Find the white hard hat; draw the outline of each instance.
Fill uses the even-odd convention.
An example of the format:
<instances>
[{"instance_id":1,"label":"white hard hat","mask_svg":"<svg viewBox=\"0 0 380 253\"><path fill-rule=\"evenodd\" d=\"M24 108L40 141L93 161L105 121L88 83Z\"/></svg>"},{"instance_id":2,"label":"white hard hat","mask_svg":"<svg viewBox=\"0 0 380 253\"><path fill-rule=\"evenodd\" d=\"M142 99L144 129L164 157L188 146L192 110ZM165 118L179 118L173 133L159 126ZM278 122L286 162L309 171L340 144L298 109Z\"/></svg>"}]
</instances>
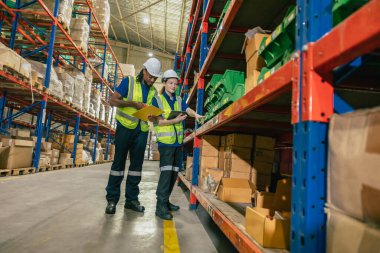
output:
<instances>
[{"instance_id":1,"label":"white hard hat","mask_svg":"<svg viewBox=\"0 0 380 253\"><path fill-rule=\"evenodd\" d=\"M155 77L160 77L161 73L161 64L159 60L155 58L150 58L142 65L145 67L149 74Z\"/></svg>"},{"instance_id":2,"label":"white hard hat","mask_svg":"<svg viewBox=\"0 0 380 253\"><path fill-rule=\"evenodd\" d=\"M179 78L177 74L173 69L168 69L170 70L165 71L162 77L163 82L164 82L168 79L170 78L174 78L179 79Z\"/></svg>"}]
</instances>

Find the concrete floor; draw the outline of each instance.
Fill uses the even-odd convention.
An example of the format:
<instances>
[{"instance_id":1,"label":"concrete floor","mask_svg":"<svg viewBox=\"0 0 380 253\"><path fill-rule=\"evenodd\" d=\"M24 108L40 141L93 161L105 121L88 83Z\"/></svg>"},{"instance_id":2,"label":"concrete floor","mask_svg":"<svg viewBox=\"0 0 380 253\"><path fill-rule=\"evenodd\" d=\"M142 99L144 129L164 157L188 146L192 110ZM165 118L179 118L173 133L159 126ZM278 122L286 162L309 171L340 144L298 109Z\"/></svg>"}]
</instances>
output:
<instances>
[{"instance_id":1,"label":"concrete floor","mask_svg":"<svg viewBox=\"0 0 380 253\"><path fill-rule=\"evenodd\" d=\"M140 186L140 200L146 208L145 214L139 214L123 208L124 202L123 196L118 205L117 213L113 216L105 214L105 189L111 164L105 164L88 167L48 172L25 176L0 178L0 252L4 253L45 252L51 253L58 252L89 252L93 253L98 252L180 252L171 250L172 245L164 245L164 236L163 221L155 217L155 191L159 175L158 162L146 162L144 164L143 177ZM218 252L201 223L196 213L188 210L188 201L185 195L179 187L175 187L172 197L172 202L181 205L181 211L174 213L174 221L179 243L180 251L184 253L199 252ZM123 182L122 189L123 194L125 186Z\"/></svg>"}]
</instances>

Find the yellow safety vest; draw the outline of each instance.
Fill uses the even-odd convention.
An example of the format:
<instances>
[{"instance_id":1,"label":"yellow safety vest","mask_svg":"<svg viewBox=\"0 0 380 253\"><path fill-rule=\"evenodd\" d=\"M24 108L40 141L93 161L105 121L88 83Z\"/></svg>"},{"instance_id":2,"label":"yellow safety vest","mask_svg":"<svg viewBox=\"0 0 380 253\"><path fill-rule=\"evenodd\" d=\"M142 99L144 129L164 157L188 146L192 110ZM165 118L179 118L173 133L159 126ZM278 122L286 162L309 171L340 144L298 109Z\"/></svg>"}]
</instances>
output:
<instances>
[{"instance_id":1,"label":"yellow safety vest","mask_svg":"<svg viewBox=\"0 0 380 253\"><path fill-rule=\"evenodd\" d=\"M139 121L140 120L132 116L137 110L136 108L132 107L125 107L121 108L117 108L115 117L117 121L121 123L125 127L129 129L135 129L138 125ZM141 83L135 78L129 77L129 84L128 93L127 97L123 98L124 101L143 102L143 97ZM149 91L147 99L147 104L151 105L153 98L155 94L155 88L152 86ZM146 121L141 121L141 131L146 132L150 129Z\"/></svg>"},{"instance_id":2,"label":"yellow safety vest","mask_svg":"<svg viewBox=\"0 0 380 253\"><path fill-rule=\"evenodd\" d=\"M179 144L182 144L183 140L184 131L183 130L183 123L181 122L179 123L166 126L161 126L155 125L154 127L156 134L158 142L160 142L164 144L174 144L177 138ZM159 108L164 111L163 118L167 119L169 115L172 110L170 106L165 97L161 94L154 96L156 97ZM177 99L175 104L174 105L174 110L177 111L182 111L182 101L181 97L177 96L176 99Z\"/></svg>"}]
</instances>

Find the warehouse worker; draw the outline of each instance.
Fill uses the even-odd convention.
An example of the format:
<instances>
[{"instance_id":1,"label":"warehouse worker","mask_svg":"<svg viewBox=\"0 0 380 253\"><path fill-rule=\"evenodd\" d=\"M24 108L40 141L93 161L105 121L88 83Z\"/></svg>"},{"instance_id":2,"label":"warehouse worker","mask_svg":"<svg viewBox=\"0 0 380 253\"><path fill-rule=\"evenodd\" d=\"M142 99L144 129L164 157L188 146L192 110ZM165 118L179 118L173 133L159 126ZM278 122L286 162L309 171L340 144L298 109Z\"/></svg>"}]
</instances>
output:
<instances>
[{"instance_id":1,"label":"warehouse worker","mask_svg":"<svg viewBox=\"0 0 380 253\"><path fill-rule=\"evenodd\" d=\"M184 131L184 121L188 115L195 118L199 122L203 117L199 115L193 110L187 106L186 102L179 97L175 95L175 91L178 87L179 78L174 70L167 70L163 75L162 82L165 84L163 90L153 98L152 105L158 107L165 112L163 115L158 117L149 117L150 121L154 122L154 127L157 137L159 153L160 153L160 172L161 170L156 193L157 197L156 214L159 217L166 220L171 220L173 217L170 212L179 210L179 206L173 204L168 201L177 179L178 172L182 164L182 150ZM177 116L176 118L168 120L168 117L172 110L186 112Z\"/></svg>"},{"instance_id":2,"label":"warehouse worker","mask_svg":"<svg viewBox=\"0 0 380 253\"><path fill-rule=\"evenodd\" d=\"M161 72L161 64L159 60L155 58L150 58L143 64L143 68L135 78L131 76L124 78L111 97L110 102L111 106L117 107L116 115L117 125L115 139L115 154L114 161L112 165L106 190L107 193L106 198L108 202L105 212L108 214L114 214L120 197L120 186L123 180L127 155L130 151L130 166L127 176L125 194L126 201L124 207L139 212L144 212L145 208L140 203L138 198L139 192L139 185L141 178L142 168L147 141L148 132L149 128L147 122L142 121L132 116L137 110L144 108L146 104L151 104L153 98L155 94L155 89L153 85Z\"/></svg>"}]
</instances>

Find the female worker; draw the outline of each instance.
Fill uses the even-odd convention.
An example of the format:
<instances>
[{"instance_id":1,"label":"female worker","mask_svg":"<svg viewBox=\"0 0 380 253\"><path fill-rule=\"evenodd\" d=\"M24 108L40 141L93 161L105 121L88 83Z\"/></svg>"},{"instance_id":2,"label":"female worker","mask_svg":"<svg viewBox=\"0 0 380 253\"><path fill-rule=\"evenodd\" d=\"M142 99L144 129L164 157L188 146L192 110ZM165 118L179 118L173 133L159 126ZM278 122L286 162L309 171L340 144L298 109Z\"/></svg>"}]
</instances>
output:
<instances>
[{"instance_id":1,"label":"female worker","mask_svg":"<svg viewBox=\"0 0 380 253\"><path fill-rule=\"evenodd\" d=\"M157 197L156 216L166 220L171 220L173 217L170 212L179 210L179 207L169 202L169 198L177 178L178 172L182 164L182 148L184 132L184 121L188 115L195 118L199 122L203 117L187 106L186 102L174 94L178 86L179 78L174 70L168 70L164 72L162 79L164 86L161 92L152 99L152 105L158 107L164 111L163 115L156 117L150 117L150 120L153 121L158 143L158 147L160 155L160 171L161 171L156 193ZM176 117L172 119L168 119L169 114L173 111L181 111L186 113L180 114Z\"/></svg>"}]
</instances>

